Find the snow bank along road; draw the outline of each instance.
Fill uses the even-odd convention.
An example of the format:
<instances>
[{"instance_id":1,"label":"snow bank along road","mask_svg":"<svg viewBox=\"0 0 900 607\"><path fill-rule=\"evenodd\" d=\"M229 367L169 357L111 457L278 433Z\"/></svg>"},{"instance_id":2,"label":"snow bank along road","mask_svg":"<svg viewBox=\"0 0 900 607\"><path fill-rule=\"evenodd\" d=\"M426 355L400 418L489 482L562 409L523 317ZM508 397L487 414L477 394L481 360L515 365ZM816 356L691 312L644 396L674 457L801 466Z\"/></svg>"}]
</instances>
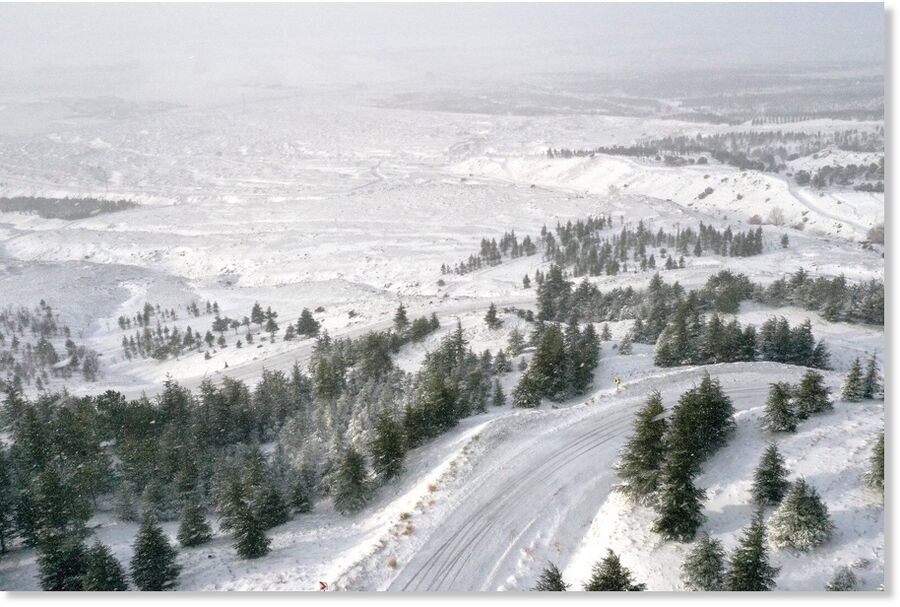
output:
<instances>
[{"instance_id":1,"label":"snow bank along road","mask_svg":"<svg viewBox=\"0 0 900 607\"><path fill-rule=\"evenodd\" d=\"M617 480L612 467L632 425L634 414L653 389L661 390L667 409L675 404L679 395L698 381L704 369L687 368L650 376L627 385L622 391L597 394L581 404L563 409L529 411L494 421L481 439L486 449L463 486L453 491L444 519L433 525L434 531L417 546L405 562L398 562L398 573L387 589L407 591L476 591L528 589L547 561L566 563ZM763 405L769 387L757 372L758 363L711 367L738 410Z\"/></svg>"}]
</instances>

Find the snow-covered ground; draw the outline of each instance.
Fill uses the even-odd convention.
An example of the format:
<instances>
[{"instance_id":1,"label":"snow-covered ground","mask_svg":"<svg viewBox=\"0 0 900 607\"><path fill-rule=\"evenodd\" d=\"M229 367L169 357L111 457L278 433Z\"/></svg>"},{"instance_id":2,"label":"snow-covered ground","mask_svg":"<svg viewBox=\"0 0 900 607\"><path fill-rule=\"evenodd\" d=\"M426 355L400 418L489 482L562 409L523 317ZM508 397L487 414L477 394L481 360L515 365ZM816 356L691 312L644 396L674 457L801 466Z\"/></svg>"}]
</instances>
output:
<instances>
[{"instance_id":1,"label":"snow-covered ground","mask_svg":"<svg viewBox=\"0 0 900 607\"><path fill-rule=\"evenodd\" d=\"M746 230L750 217L782 210L784 226L764 225L766 252L751 258L689 257L686 267L663 275L689 288L701 286L710 274L729 267L765 284L798 269L858 281L884 277L883 250L860 245L870 227L885 220L883 194L807 190L779 176L718 166L660 167L617 156L549 160L542 152L549 146L574 148L630 143L642 137L724 131L724 125L602 116L489 116L364 107L339 101L282 99L200 110L178 107L131 114L122 119L56 122L52 133L0 131L0 195L123 197L141 203L139 208L72 221L0 212L0 304L34 305L43 298L63 315L86 344L102 354L98 383L70 382L75 393L118 389L130 395L153 394L167 374L193 388L205 377L227 375L253 383L263 368L285 368L308 359L312 343L307 339L218 350L208 361L198 352L170 361L124 360L117 317L137 313L146 301L182 311L188 302L218 301L223 315L242 318L256 300L278 311L280 323L296 319L303 308L325 308L318 316L331 334L353 336L390 326L393 310L402 301L412 317L437 312L444 329L398 355L399 366L412 371L458 318L476 351L501 348L518 317L504 313L504 328L490 332L481 320L489 303L535 309L535 291L522 288L521 277L545 265L538 254L460 276L439 272L477 252L482 237L498 238L509 229L536 237L542 227L604 213L633 226L641 219L652 229L704 224ZM628 506L613 492L613 463L630 430L634 412L652 389L660 389L668 408L700 378L704 368L655 369L651 347L636 344L632 356L621 356L606 341L592 394L576 401L525 412L505 406L465 420L457 429L410 453L403 478L383 489L363 512L350 518L334 514L328 501L271 532L273 552L259 561L241 561L221 534L205 547L180 550L182 590L315 590L321 580L338 589L453 590L528 589L548 560L559 564L568 581L580 587L595 560L611 547L651 590L676 590L684 545L659 542L649 530L650 513ZM867 590L882 584L885 547L881 498L862 488L859 477L884 418L883 403L838 403L834 412L805 421L797 434L777 438L793 477L805 476L821 493L838 526L833 542L803 557L776 551L780 590L819 590L837 565L856 563ZM710 366L738 407L738 430L730 444L707 463L697 483L708 490L708 528L730 548L749 519L748 479L769 438L758 425L769 382L798 379L803 369L766 362ZM810 317L815 335L828 343L835 368L826 379L835 388L854 356L885 352L883 328L830 322L794 307L775 310L744 303L739 320L756 324L777 313L795 323ZM0 559L0 588L36 589L35 553L17 550ZM94 533L127 563L136 527L99 515ZM647 285L649 272L591 278L602 289ZM843 121L810 121L780 129L847 129ZM211 317L182 317L174 325L206 331ZM610 324L616 341L629 329L625 322ZM514 371L503 379L508 395L520 373Z\"/></svg>"}]
</instances>

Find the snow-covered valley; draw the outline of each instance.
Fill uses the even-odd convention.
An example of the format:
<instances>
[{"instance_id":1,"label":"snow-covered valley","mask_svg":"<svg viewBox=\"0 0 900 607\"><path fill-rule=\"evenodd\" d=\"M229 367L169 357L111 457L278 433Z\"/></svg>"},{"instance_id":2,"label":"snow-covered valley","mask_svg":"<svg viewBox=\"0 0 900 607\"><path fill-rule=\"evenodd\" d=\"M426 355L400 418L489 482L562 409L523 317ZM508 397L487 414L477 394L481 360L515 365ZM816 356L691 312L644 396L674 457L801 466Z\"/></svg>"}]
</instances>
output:
<instances>
[{"instance_id":1,"label":"snow-covered valley","mask_svg":"<svg viewBox=\"0 0 900 607\"><path fill-rule=\"evenodd\" d=\"M796 173L850 165L883 167L884 151L846 151L834 143L849 133L884 141L884 121L850 116L721 122L668 96L652 100L666 111L593 113L539 105L559 85L529 88L521 101L534 111L461 112L444 89L427 79L402 82L410 91L398 102L390 87L255 88L226 104L132 103L113 97L0 98L0 345L4 459L22 457L13 445L22 434L11 390L49 410L89 401L104 420L116 393L147 427L130 452L122 428L94 426L111 480L94 495L84 531L89 546L98 539L126 569L142 526L119 512L123 487L146 508L156 475L178 502L183 448L197 446L161 417L175 407L160 395L172 382L188 390L185 432L194 433L233 389L254 402L265 399L264 378L281 371L292 383L285 414L229 442L213 435L193 481L212 528L209 542L179 546L180 516L160 516L164 536L177 548L178 590L517 591L533 589L551 562L577 591L609 548L650 591L684 590L680 569L694 543L666 540L656 531L654 506L636 504L620 491L616 466L647 400L657 390L670 420L680 399L710 375L734 405L734 430L696 473L706 532L732 554L754 515L753 472L770 443L782 454L790 482L803 478L817 490L835 525L831 539L807 553L768 545L777 591L821 591L840 567L851 567L861 591L885 588L885 496L867 480L871 455L886 422L883 398L845 399L844 383L855 362L875 361L885 377L885 194L856 182L800 185ZM268 551L257 559L238 554L218 487L245 452L258 450L285 496L294 492L294 476L312 473L310 507L267 529ZM763 353L664 363L658 355L692 301L697 306L691 344L708 338L710 318L763 334L768 319L783 318L795 332L805 325L828 350L827 364L784 362ZM599 336L599 359L579 389L523 407L519 391L540 355L546 326L560 327L567 348L589 333ZM779 171L742 168L700 152L683 161L615 150L666 138L734 135L785 137ZM456 335L470 351L465 376L439 394L482 393L479 402L455 409L453 422L417 441L409 437L411 411L431 403L429 376ZM799 420L793 433L766 430L772 383L802 383L809 368L818 367L834 408ZM24 531L10 535L0 559L0 591L42 589L41 549ZM375 425L386 415L402 428L402 470L385 481L375 470ZM77 216L4 210L1 202L68 199L129 203L127 207ZM368 493L364 506L343 512L335 486L347 451L362 453ZM711 280L747 279L734 308L718 305ZM552 270L562 258L566 308L548 316ZM486 108L506 101L482 81L459 79ZM153 454L166 462L142 472L146 435L165 442ZM571 95L573 104L638 102L618 92L597 97ZM323 356L340 371L335 394L324 397ZM792 141L829 141L822 154L794 154ZM514 231L515 251L487 258ZM387 357L375 371L363 371L373 349ZM662 320L652 317L659 279L663 284ZM759 249L741 253L734 243L757 235ZM652 338L640 337L640 326L662 322ZM242 424L247 411L234 409L226 421ZM306 334L301 321L310 313L317 324ZM519 254L526 235L537 248ZM600 227L571 236L599 217Z\"/></svg>"}]
</instances>

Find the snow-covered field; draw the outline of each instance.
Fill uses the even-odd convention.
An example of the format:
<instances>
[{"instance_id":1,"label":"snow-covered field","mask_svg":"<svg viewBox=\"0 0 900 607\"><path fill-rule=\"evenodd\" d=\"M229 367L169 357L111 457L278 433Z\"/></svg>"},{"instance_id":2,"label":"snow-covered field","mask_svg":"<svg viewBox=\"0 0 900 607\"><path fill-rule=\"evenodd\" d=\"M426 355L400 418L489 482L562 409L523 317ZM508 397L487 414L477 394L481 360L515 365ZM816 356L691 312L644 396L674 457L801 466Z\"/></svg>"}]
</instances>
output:
<instances>
[{"instance_id":1,"label":"snow-covered field","mask_svg":"<svg viewBox=\"0 0 900 607\"><path fill-rule=\"evenodd\" d=\"M124 360L117 317L133 315L147 302L181 310L191 301L217 301L223 315L241 318L257 300L290 322L305 308L325 308L318 316L331 334L351 336L389 327L398 302L407 305L410 317L437 312L446 331L458 317L475 351L502 348L518 317L505 313L503 330L489 331L482 321L488 303L535 309L535 291L522 289L522 277L546 266L538 254L462 275L441 275L440 268L478 252L479 242L513 229L521 236L601 213L633 227L641 219L652 230L700 223L746 231L751 217L781 210L784 225L765 225L766 252L750 258L703 256L663 276L688 288L701 286L709 275L727 267L765 284L803 267L815 275L844 276L851 282L884 278L883 248L860 246L870 228L884 221L884 194L799 188L784 177L721 166L660 167L621 157L548 159L546 148L626 144L647 136L723 131L723 125L604 116L495 116L365 107L335 99L267 99L201 110L178 107L133 112L119 119L53 121L51 131L0 130L0 196L86 196L137 201L139 208L71 221L0 212L0 305L35 305L43 298L61 313L84 342L101 354L101 376L95 384L72 379L67 388L77 394L117 389L131 396L154 393L168 375L193 388L205 377L227 375L253 383L262 370L306 363L313 345L308 339L218 350L209 360L196 351L171 361ZM340 590L528 590L549 560L555 563L578 589L595 561L610 547L650 590L680 589L677 572L687 546L660 542L649 529L652 513L626 504L611 488L616 481L612 465L631 428L634 412L656 388L670 408L707 368L656 369L652 347L636 344L633 356L621 356L606 342L591 394L578 400L527 412L506 406L466 419L458 428L409 454L405 473L358 515L344 518L323 500L313 512L272 530L272 554L254 562L238 559L224 534L205 546L180 550L181 590L316 590L321 580ZM807 555L775 551L779 590L821 590L836 566L855 563L866 590L883 584L885 537L881 497L863 488L860 479L877 432L884 426L883 402L837 403L834 412L805 421L797 433L777 440L793 477L803 476L821 492L838 528L831 543ZM752 512L747 485L768 440L759 422L770 382L797 381L803 369L770 362L709 366L737 407L737 433L728 446L706 463L697 484L707 489L708 530L731 549ZM745 302L738 318L758 324L776 313L796 323L808 317L833 354L827 383L836 389L854 357L886 352L882 327L832 323L799 308L771 309ZM20 549L0 558L0 589L37 589L34 551ZM127 564L136 527L104 514L94 520L96 535ZM651 274L630 272L590 279L600 287L645 286ZM400 352L397 363L414 371L441 332ZM850 121L810 121L794 129L850 129ZM210 317L183 318L173 325L207 329ZM616 342L630 327L624 323L610 323ZM795 168L820 166L822 160L794 161ZM503 377L509 395L520 373Z\"/></svg>"}]
</instances>

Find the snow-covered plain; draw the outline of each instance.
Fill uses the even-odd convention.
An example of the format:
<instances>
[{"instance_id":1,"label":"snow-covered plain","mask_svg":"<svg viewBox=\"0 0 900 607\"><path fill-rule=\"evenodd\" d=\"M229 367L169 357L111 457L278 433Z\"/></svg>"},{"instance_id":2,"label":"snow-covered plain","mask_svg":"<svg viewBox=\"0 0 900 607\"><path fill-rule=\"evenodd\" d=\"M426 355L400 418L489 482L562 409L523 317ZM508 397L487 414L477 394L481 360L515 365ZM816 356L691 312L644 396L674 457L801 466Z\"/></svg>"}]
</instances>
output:
<instances>
[{"instance_id":1,"label":"snow-covered plain","mask_svg":"<svg viewBox=\"0 0 900 607\"><path fill-rule=\"evenodd\" d=\"M600 213L655 229L700 223L745 230L751 216L782 210L784 226L765 225L766 253L752 258L690 257L685 268L664 274L690 288L701 285L709 274L728 267L766 284L802 266L814 274L860 280L884 277L883 251L860 246L869 228L884 221L884 195L797 187L782 177L720 166L662 167L622 157L547 159L545 148L626 144L647 136L723 131L722 125L600 116L493 116L365 107L332 100L279 99L200 110L177 107L134 110L122 119L55 121L51 132L0 131L0 195L126 197L141 207L70 222L8 213L0 214L0 304L35 304L42 298L59 310L89 346L101 353L102 375L96 384L70 383L72 392L154 393L167 374L193 388L205 377L227 375L253 382L264 368L286 368L309 357L309 340L219 350L207 361L199 352L164 362L123 359L116 318L136 313L145 301L179 309L190 301L216 300L225 316L245 316L255 300L272 307L286 320L322 305L324 326L334 335L354 335L388 326L399 301L415 316L436 311L446 327L458 317L476 350L501 348L518 318L506 313L503 330L489 331L481 320L487 305L534 307L534 290L522 289L521 277L546 264L536 255L460 276L440 276L441 263L453 264L477 252L479 241L513 228L520 236ZM314 511L271 531L273 553L257 561L241 561L221 534L208 546L181 550L182 590L316 590L321 580L340 590L520 590L530 588L548 560L556 563L578 588L595 560L611 547L651 590L679 589L677 571L686 546L659 542L649 530L650 513L628 506L610 489L616 480L611 467L629 432L634 412L652 389L661 389L667 408L702 375L703 368L657 369L650 347L636 345L632 356L621 356L606 342L592 393L574 402L527 412L504 407L468 419L452 432L410 453L403 478L383 489L361 514L342 518L324 501ZM835 540L807 556L775 552L781 590L820 590L835 567L856 562L866 590L883 582L884 521L880 498L862 487L860 476L884 416L882 403L838 403L833 413L806 421L797 434L777 439L794 477L803 475L821 492L838 526ZM730 548L751 514L747 482L769 438L758 427L769 382L798 379L802 369L768 363L740 363L709 367L738 407L736 438L705 465L699 485L708 489L708 529ZM776 313L794 323L809 316L833 353L829 385L837 387L853 356L884 352L883 328L829 322L799 309L773 310L745 304L740 321L757 323ZM0 589L37 589L34 552L20 549L0 559ZM94 531L124 563L130 559L135 527L101 514ZM602 288L645 285L651 275L630 272L592 279ZM402 351L397 363L414 370L439 335ZM841 129L857 123L818 120L795 128ZM611 323L614 340L624 335L629 323ZM517 371L503 379L508 394L518 377ZM777 243L783 233L791 240L787 249Z\"/></svg>"}]
</instances>

